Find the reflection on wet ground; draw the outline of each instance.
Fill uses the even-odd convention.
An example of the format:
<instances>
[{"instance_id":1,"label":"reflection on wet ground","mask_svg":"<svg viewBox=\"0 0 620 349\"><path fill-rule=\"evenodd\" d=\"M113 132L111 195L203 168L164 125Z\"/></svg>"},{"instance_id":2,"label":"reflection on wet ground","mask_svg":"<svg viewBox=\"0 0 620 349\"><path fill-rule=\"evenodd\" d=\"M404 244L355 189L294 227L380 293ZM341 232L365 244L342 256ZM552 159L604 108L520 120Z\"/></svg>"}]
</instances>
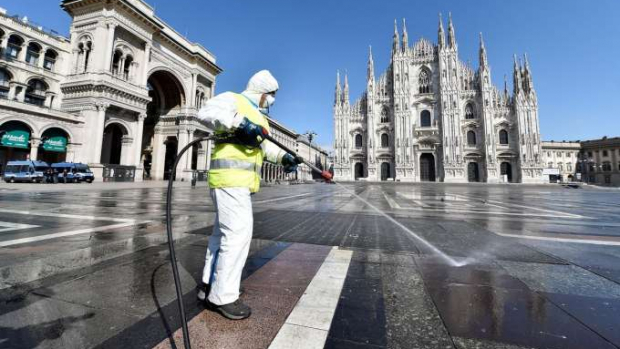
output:
<instances>
[{"instance_id":1,"label":"reflection on wet ground","mask_svg":"<svg viewBox=\"0 0 620 349\"><path fill-rule=\"evenodd\" d=\"M242 276L249 287L247 298L257 309L256 325L233 325L203 312L193 300L193 288L200 279L204 250L214 214L206 187L181 186L175 191L173 215L187 305L193 330L212 329L213 342L196 337L200 347L248 347L270 343L328 252L313 253L311 246L337 246L353 253L329 329L324 332L325 348L619 348L620 298L620 192L597 189L572 189L549 186L418 184L414 185L358 183L340 187L323 184L269 187L254 196L255 231L251 255ZM12 348L171 347L166 338L180 327L175 311L174 295L165 246L163 217L165 201L165 188L126 188L118 190L110 189L63 192L30 192L4 191L0 207L0 346ZM404 227L464 265L457 267L444 264L434 251L402 231ZM398 221L400 227L356 198L352 192ZM245 343L237 337L245 334L254 340ZM278 295L277 309L268 306Z\"/></svg>"}]
</instances>

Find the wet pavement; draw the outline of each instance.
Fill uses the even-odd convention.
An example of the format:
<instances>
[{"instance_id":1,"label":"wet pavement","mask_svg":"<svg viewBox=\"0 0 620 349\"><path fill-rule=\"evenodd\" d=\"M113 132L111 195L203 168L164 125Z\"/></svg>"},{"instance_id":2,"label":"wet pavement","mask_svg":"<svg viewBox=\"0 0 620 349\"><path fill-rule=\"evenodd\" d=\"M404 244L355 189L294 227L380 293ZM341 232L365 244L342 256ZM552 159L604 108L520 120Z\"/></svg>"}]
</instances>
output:
<instances>
[{"instance_id":1,"label":"wet pavement","mask_svg":"<svg viewBox=\"0 0 620 349\"><path fill-rule=\"evenodd\" d=\"M251 319L237 322L227 321L196 303L194 289L201 276L204 254L214 215L206 187L178 183L174 197L174 228L193 348L513 348L620 348L620 191L588 188L573 189L556 186L365 183L338 185L315 184L266 187L254 197L255 231L249 258L242 277L246 292L241 298L255 309ZM55 186L2 188L0 204L0 348L182 348L182 342L166 242L164 221L165 189L162 185L105 185L62 188Z\"/></svg>"}]
</instances>

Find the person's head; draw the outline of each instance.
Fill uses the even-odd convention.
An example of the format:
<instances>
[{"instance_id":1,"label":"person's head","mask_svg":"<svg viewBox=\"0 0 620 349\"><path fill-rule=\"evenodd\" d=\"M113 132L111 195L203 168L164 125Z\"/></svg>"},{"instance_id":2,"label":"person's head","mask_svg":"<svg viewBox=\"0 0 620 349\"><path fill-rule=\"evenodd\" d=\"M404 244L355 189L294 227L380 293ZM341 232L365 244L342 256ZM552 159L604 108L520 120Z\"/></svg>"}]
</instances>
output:
<instances>
[{"instance_id":1,"label":"person's head","mask_svg":"<svg viewBox=\"0 0 620 349\"><path fill-rule=\"evenodd\" d=\"M243 94L252 100L263 112L268 113L270 107L275 101L275 95L279 88L279 85L277 81L269 71L265 70L261 70L251 77Z\"/></svg>"}]
</instances>

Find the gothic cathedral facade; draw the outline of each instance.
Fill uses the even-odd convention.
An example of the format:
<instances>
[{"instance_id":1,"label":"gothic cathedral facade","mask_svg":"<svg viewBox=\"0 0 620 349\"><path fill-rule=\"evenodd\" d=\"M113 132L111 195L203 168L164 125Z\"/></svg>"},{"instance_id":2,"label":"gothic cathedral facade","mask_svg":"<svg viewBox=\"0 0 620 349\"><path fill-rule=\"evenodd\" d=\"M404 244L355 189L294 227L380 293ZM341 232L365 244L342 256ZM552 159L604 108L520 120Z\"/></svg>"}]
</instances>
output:
<instances>
[{"instance_id":1,"label":"gothic cathedral facade","mask_svg":"<svg viewBox=\"0 0 620 349\"><path fill-rule=\"evenodd\" d=\"M374 64L371 49L368 61L366 91L352 105L349 101L348 77L344 76L344 88L340 83L340 75L337 76L334 109L335 140L334 145L334 180L390 180L414 182L423 181L454 182L510 182L533 183L542 182L542 159L537 98L527 57L522 61L515 56L513 75L513 91L510 95L505 78L503 92L491 83L491 72L483 39L480 34L479 65L477 70L459 60L458 50L452 18L448 20L447 41L440 15L437 45L423 38L410 47L404 19L402 39L395 22L390 67L376 80L374 72Z\"/></svg>"}]
</instances>

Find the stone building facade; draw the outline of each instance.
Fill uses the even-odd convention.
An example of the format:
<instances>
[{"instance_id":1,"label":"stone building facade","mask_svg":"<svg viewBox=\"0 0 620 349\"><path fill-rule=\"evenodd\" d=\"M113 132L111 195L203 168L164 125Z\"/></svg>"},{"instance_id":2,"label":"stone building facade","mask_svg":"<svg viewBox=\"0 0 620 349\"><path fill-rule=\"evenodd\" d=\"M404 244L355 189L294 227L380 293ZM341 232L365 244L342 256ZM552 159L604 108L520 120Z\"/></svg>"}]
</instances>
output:
<instances>
[{"instance_id":1,"label":"stone building facade","mask_svg":"<svg viewBox=\"0 0 620 349\"><path fill-rule=\"evenodd\" d=\"M189 41L156 16L152 7L142 0L63 0L60 5L72 18L69 39L43 28L24 17L6 15L6 11L0 11L0 130L7 131L0 142L0 172L8 160L37 159L52 163L64 161L88 163L99 181L115 165L135 166L135 180L169 178L174 158L180 149L193 140L211 131L195 117L203 104L214 95L216 77L222 70L216 63L216 57L201 45ZM177 169L176 178L190 179L194 170L208 169L212 144L206 140L187 152ZM292 149L298 147L299 134L270 118L273 136ZM266 163L262 171L264 181L311 178L301 166L299 175L285 175L281 166Z\"/></svg>"},{"instance_id":2,"label":"stone building facade","mask_svg":"<svg viewBox=\"0 0 620 349\"><path fill-rule=\"evenodd\" d=\"M543 162L545 167L543 171L546 181L551 182L557 181L566 182L579 181L582 179L579 171L580 167L579 163L581 150L581 142L557 141L542 141L542 154Z\"/></svg>"},{"instance_id":3,"label":"stone building facade","mask_svg":"<svg viewBox=\"0 0 620 349\"><path fill-rule=\"evenodd\" d=\"M337 76L334 109L334 172L336 180L354 180L358 179L412 181L475 182L512 182L541 183L543 166L539 125L537 95L533 85L532 73L526 56L522 62L515 57L512 94L508 92L507 82L502 91L492 84L490 67L485 46L480 34L479 65L476 70L460 60L454 26L451 17L448 21L447 39L440 16L437 44L422 38L411 46L404 20L402 37L395 23L390 65L376 80L374 63L371 50L368 61L366 90L359 99L350 104L348 78L344 76L344 88Z\"/></svg>"},{"instance_id":4,"label":"stone building facade","mask_svg":"<svg viewBox=\"0 0 620 349\"><path fill-rule=\"evenodd\" d=\"M190 42L156 16L152 7L140 0L63 0L60 5L72 18L69 39L46 31L23 18L0 15L1 56L0 63L0 88L7 92L0 92L0 127L10 132L25 134L26 144L18 148L1 144L2 161L26 157L54 162L63 160L88 163L99 179L105 167L113 165L135 166L137 180L147 177L157 179L169 178L172 161L178 150L195 138L208 133L206 126L197 121L196 114L201 105L213 96L216 76L221 72L214 55L199 44ZM204 141L183 158L176 177L190 178L192 169L205 169L208 161L209 143ZM52 140L65 144L54 149L49 144Z\"/></svg>"},{"instance_id":5,"label":"stone building facade","mask_svg":"<svg viewBox=\"0 0 620 349\"><path fill-rule=\"evenodd\" d=\"M607 186L620 186L620 137L609 138L605 137L600 139L585 141L581 142L581 151L579 165L579 169L582 174L581 176L583 181L592 184Z\"/></svg>"}]
</instances>

